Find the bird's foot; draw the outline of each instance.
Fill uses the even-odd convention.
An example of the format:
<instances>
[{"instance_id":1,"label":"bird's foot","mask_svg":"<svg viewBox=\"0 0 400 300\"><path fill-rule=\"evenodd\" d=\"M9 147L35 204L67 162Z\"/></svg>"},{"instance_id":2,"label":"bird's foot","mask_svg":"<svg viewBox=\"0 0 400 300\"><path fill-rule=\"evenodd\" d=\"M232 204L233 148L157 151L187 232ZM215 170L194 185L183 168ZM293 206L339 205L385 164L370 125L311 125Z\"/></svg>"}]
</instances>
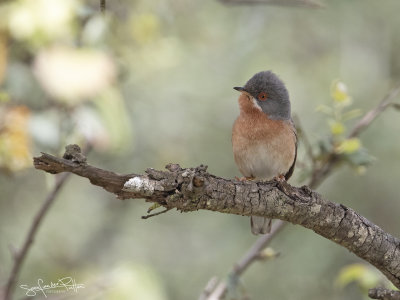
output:
<instances>
[{"instance_id":1,"label":"bird's foot","mask_svg":"<svg viewBox=\"0 0 400 300\"><path fill-rule=\"evenodd\" d=\"M286 180L284 176L285 175L280 174L282 175L275 176L274 179L275 180L282 183L282 182L286 182Z\"/></svg>"},{"instance_id":2,"label":"bird's foot","mask_svg":"<svg viewBox=\"0 0 400 300\"><path fill-rule=\"evenodd\" d=\"M256 178L254 177L244 177L238 178L240 177L235 176L235 180L240 181L244 182L243 181L253 180Z\"/></svg>"}]
</instances>

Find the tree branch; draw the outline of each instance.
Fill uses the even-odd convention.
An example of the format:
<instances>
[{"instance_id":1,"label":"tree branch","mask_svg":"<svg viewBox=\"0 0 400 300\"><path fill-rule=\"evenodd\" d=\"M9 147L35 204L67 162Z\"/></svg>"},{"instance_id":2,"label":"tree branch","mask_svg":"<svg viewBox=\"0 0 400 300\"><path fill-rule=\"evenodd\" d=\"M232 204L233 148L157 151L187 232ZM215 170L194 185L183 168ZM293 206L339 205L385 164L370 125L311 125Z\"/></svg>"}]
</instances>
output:
<instances>
[{"instance_id":1,"label":"tree branch","mask_svg":"<svg viewBox=\"0 0 400 300\"><path fill-rule=\"evenodd\" d=\"M51 173L70 172L88 178L92 184L100 186L117 195L119 199L136 198L144 198L148 202L154 202L168 209L175 208L183 212L195 211L201 209L248 216L254 215L277 219L297 224L314 231L318 234L342 246L379 269L396 287L400 287L400 240L392 236L350 208L327 200L307 187L294 187L285 182L270 181L266 182L246 182L224 179L208 173L205 166L183 169L179 165L171 164L167 166L168 171L161 171L147 168L145 175L120 175L88 165L85 161L74 161L58 158L48 154L43 155L34 159L35 168Z\"/></svg>"}]
</instances>

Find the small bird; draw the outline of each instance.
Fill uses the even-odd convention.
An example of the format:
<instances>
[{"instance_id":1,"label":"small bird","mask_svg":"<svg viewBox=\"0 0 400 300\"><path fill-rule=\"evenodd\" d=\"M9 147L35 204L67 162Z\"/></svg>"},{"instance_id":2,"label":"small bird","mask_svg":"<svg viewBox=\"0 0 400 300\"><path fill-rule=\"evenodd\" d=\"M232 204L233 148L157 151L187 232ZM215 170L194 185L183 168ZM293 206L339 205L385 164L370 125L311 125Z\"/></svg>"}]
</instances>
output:
<instances>
[{"instance_id":1,"label":"small bird","mask_svg":"<svg viewBox=\"0 0 400 300\"><path fill-rule=\"evenodd\" d=\"M233 126L232 133L232 142L234 158L239 169L245 180L251 180L255 179L268 180L275 178L279 180L288 180L293 173L297 155L297 134L291 116L291 105L288 92L283 82L272 71L263 71L256 74L242 87L233 87L237 91L241 92L238 100L240 113ZM270 232L271 226L271 219L259 216L251 216L251 229L253 234L265 234Z\"/></svg>"}]
</instances>

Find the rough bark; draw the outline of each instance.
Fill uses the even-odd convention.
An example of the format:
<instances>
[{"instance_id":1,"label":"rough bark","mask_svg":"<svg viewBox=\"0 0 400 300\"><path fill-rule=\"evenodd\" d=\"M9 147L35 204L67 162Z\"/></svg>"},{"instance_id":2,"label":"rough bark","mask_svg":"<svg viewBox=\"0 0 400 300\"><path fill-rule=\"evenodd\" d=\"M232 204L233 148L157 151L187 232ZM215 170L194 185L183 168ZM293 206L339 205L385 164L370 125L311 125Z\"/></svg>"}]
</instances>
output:
<instances>
[{"instance_id":1,"label":"rough bark","mask_svg":"<svg viewBox=\"0 0 400 300\"><path fill-rule=\"evenodd\" d=\"M47 154L34 158L35 167L50 173L70 172L88 178L92 184L100 186L117 195L119 199L136 198L143 198L147 201L157 203L168 209L175 208L183 212L195 211L201 209L247 216L255 215L282 220L303 226L332 241L344 247L380 270L396 287L400 289L400 240L392 236L353 210L341 204L330 202L306 186L300 187L294 187L285 182L271 181L266 182L230 180L218 177L208 173L205 166L184 169L174 163L167 166L167 171L148 169L144 175L121 175L94 167L87 164L85 159L73 151L59 158Z\"/></svg>"},{"instance_id":2,"label":"rough bark","mask_svg":"<svg viewBox=\"0 0 400 300\"><path fill-rule=\"evenodd\" d=\"M400 291L396 291L390 290L383 288L372 288L374 289L370 289L368 294L370 298L374 299L387 300L400 300Z\"/></svg>"}]
</instances>

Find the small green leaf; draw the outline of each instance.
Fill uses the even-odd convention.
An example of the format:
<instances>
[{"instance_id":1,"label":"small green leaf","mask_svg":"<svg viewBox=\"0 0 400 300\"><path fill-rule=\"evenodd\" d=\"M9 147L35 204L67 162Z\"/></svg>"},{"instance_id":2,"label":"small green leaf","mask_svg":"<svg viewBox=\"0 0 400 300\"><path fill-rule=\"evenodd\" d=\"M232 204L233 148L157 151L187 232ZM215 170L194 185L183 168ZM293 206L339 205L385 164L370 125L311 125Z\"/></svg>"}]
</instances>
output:
<instances>
[{"instance_id":1,"label":"small green leaf","mask_svg":"<svg viewBox=\"0 0 400 300\"><path fill-rule=\"evenodd\" d=\"M319 105L318 105L315 110L318 112L321 112L328 115L332 115L333 113L333 112L332 108L326 105L321 105L323 104Z\"/></svg>"},{"instance_id":2,"label":"small green leaf","mask_svg":"<svg viewBox=\"0 0 400 300\"><path fill-rule=\"evenodd\" d=\"M0 92L0 103L2 103L9 102L10 100L9 94L7 92L1 91Z\"/></svg>"},{"instance_id":3,"label":"small green leaf","mask_svg":"<svg viewBox=\"0 0 400 300\"><path fill-rule=\"evenodd\" d=\"M358 151L351 153L345 155L346 158L352 165L357 166L368 166L372 164L375 160L375 157L369 154L366 148L360 148Z\"/></svg>"},{"instance_id":4,"label":"small green leaf","mask_svg":"<svg viewBox=\"0 0 400 300\"><path fill-rule=\"evenodd\" d=\"M347 139L341 142L337 148L335 149L337 153L351 154L356 152L357 151L361 148L361 141L357 138L349 138L351 139Z\"/></svg>"},{"instance_id":5,"label":"small green leaf","mask_svg":"<svg viewBox=\"0 0 400 300\"><path fill-rule=\"evenodd\" d=\"M334 135L340 135L344 133L345 129L345 125L341 122L336 121L332 120L329 122L331 133Z\"/></svg>"},{"instance_id":6,"label":"small green leaf","mask_svg":"<svg viewBox=\"0 0 400 300\"><path fill-rule=\"evenodd\" d=\"M347 112L342 115L342 121L344 122L358 117L362 114L362 110L360 109L354 109Z\"/></svg>"}]
</instances>

